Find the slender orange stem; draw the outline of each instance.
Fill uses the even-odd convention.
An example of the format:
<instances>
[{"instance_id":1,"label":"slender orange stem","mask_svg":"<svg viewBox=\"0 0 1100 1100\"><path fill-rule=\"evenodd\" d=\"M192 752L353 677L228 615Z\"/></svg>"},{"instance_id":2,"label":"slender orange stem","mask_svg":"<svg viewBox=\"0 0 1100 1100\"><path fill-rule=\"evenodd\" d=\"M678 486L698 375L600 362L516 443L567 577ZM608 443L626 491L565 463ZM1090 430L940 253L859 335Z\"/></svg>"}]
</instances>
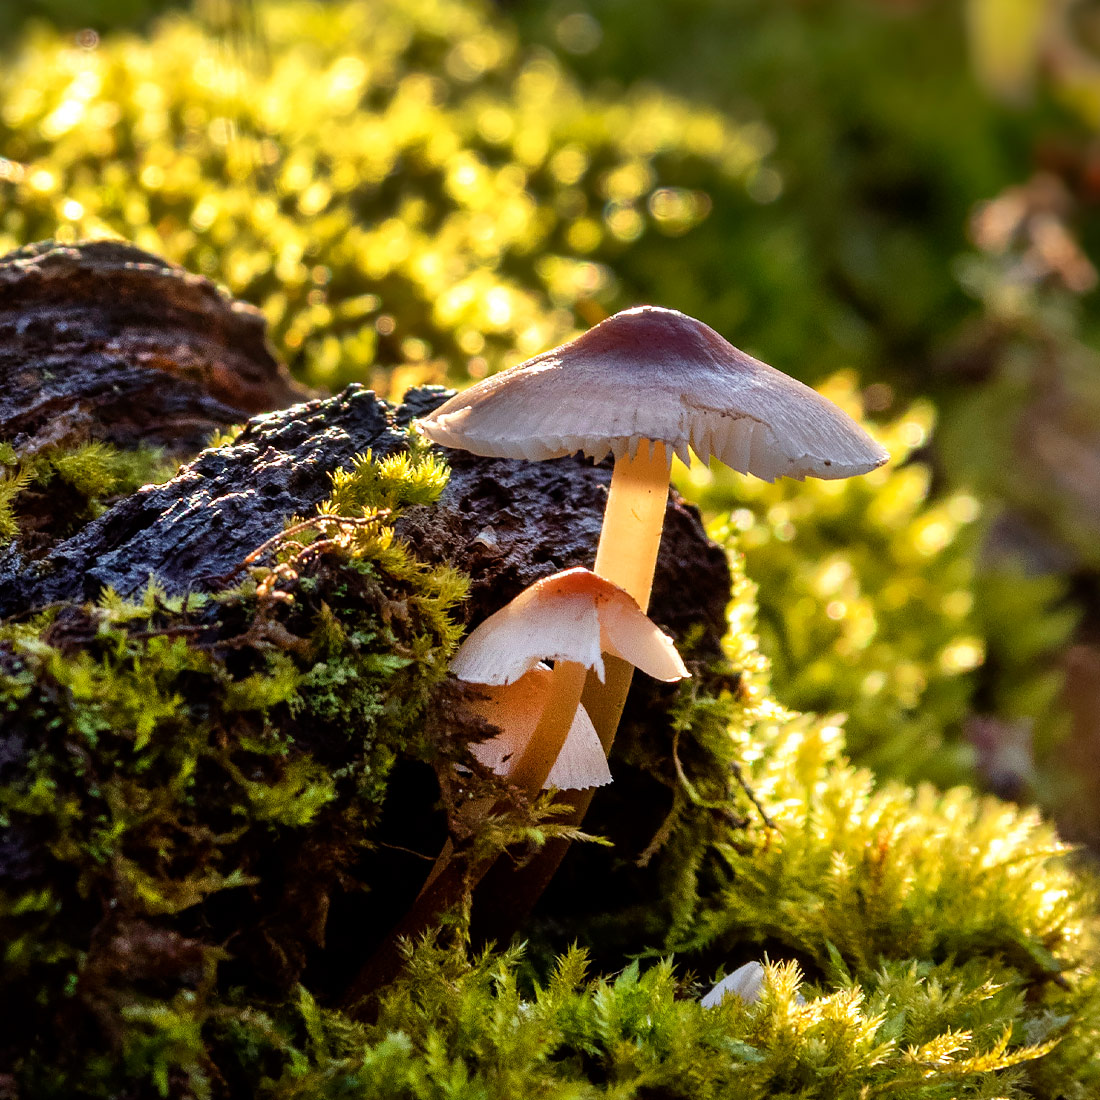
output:
<instances>
[{"instance_id":1,"label":"slender orange stem","mask_svg":"<svg viewBox=\"0 0 1100 1100\"><path fill-rule=\"evenodd\" d=\"M588 670L583 664L559 660L554 666L547 696L547 702L536 726L523 750L518 754L508 769L509 781L527 792L529 796L535 797L544 785L563 747L579 706Z\"/></svg>"},{"instance_id":2,"label":"slender orange stem","mask_svg":"<svg viewBox=\"0 0 1100 1100\"><path fill-rule=\"evenodd\" d=\"M644 611L648 609L668 498L671 457L663 443L650 444L643 439L635 457L624 456L616 461L593 571L625 589ZM632 679L633 667L624 661L608 658L605 682L589 675L582 701L597 731L606 754L610 752ZM584 807L591 801L592 792L583 792L581 797L587 796Z\"/></svg>"},{"instance_id":3,"label":"slender orange stem","mask_svg":"<svg viewBox=\"0 0 1100 1100\"><path fill-rule=\"evenodd\" d=\"M593 572L625 589L645 612L648 607L668 496L670 459L665 443L642 440L634 458L626 455L616 460Z\"/></svg>"},{"instance_id":4,"label":"slender orange stem","mask_svg":"<svg viewBox=\"0 0 1100 1100\"><path fill-rule=\"evenodd\" d=\"M645 611L648 607L668 496L670 456L664 444L642 440L634 457L616 459L594 571L626 590ZM577 663L557 662L546 707L527 746L511 768L509 779L533 796L541 789L563 745L582 697L606 753L610 751L632 678L633 665L605 654L606 677L604 683ZM446 847L413 907L354 983L348 997L353 1001L391 977L399 968L395 947L398 936L412 937L422 932L443 909L453 904L491 868L489 862L460 874ZM551 842L518 874L500 864L490 891L501 903L499 917L504 924L514 926L530 910L567 851L568 841ZM581 823L594 791L570 791L562 798L573 806L572 822Z\"/></svg>"},{"instance_id":5,"label":"slender orange stem","mask_svg":"<svg viewBox=\"0 0 1100 1100\"><path fill-rule=\"evenodd\" d=\"M624 588L647 611L667 504L670 460L666 447L643 440L634 459L625 456L616 461L595 563L594 572ZM519 870L499 859L480 889L476 909L485 936L505 942L535 905L569 849L568 840L556 839L549 841L538 855ZM586 679L581 700L599 736L606 754L610 752L632 680L633 665L605 653L605 680L601 683L592 671ZM570 807L570 814L562 820L578 826L583 820L596 790L563 791L558 800Z\"/></svg>"}]
</instances>

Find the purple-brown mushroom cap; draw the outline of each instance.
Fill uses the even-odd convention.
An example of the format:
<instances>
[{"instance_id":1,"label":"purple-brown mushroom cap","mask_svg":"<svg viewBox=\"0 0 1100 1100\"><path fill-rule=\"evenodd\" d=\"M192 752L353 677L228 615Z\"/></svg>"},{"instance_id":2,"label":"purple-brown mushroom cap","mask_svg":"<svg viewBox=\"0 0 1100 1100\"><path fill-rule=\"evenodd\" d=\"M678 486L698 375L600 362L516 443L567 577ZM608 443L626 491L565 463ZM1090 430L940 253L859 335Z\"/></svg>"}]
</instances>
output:
<instances>
[{"instance_id":1,"label":"purple-brown mushroom cap","mask_svg":"<svg viewBox=\"0 0 1100 1100\"><path fill-rule=\"evenodd\" d=\"M675 310L643 305L616 314L572 341L473 385L416 423L420 431L434 442L485 456L542 460L582 451L594 459L636 453L640 440L662 443L688 463L691 449L705 462L714 457L741 473L750 473L769 482L780 476L838 478L867 473L887 461L888 453L842 410L806 385L740 351L707 325Z\"/></svg>"}]
</instances>

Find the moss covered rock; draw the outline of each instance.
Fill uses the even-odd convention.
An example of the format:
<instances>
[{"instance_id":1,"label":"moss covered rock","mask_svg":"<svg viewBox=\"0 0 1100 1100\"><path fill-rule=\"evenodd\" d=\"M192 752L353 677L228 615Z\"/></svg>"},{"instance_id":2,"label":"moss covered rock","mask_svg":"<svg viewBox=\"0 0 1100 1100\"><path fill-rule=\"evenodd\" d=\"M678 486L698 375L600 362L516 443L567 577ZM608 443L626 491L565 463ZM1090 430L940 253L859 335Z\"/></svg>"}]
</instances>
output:
<instances>
[{"instance_id":1,"label":"moss covered rock","mask_svg":"<svg viewBox=\"0 0 1100 1100\"><path fill-rule=\"evenodd\" d=\"M167 597L153 582L135 603L107 590L95 604L66 603L6 626L0 647L3 685L5 1001L21 1007L3 1043L31 1094L59 1089L113 1095L131 1073L163 1090L212 1071L202 1029L233 1002L245 1013L249 997L284 994L294 988L321 947L332 899L364 886L354 867L373 843L391 770L398 756L428 761L440 755L427 741L422 720L429 692L441 679L457 632L446 611L464 591L464 581L447 568L419 565L394 545L384 518L408 501L429 499L446 476L430 457L359 463L376 503L340 520L317 521L245 586L210 596ZM64 1032L69 1054L58 1062L49 1052ZM354 472L336 490L357 492ZM421 806L429 817L434 796Z\"/></svg>"}]
</instances>

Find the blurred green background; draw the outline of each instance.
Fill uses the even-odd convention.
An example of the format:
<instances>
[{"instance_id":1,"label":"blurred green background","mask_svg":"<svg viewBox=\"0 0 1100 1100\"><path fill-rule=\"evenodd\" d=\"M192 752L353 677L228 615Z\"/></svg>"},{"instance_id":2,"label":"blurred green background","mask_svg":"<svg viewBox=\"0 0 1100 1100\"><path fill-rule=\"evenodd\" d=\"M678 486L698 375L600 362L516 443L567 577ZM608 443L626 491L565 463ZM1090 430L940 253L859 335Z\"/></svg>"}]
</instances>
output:
<instances>
[{"instance_id":1,"label":"blurred green background","mask_svg":"<svg viewBox=\"0 0 1100 1100\"><path fill-rule=\"evenodd\" d=\"M266 312L275 349L301 379L322 390L361 380L394 397L416 382L466 383L543 350L628 305L650 301L693 313L741 347L865 414L895 455L889 468L852 483L766 486L716 470L679 471L682 485L759 585L760 633L784 703L848 717L848 751L884 775L981 784L1009 797L1038 800L1073 838L1100 843L1100 371L1095 256L1100 240L1100 2L1090 0L553 0L341 0L331 3L34 0L0 5L0 252L37 239L120 236L205 274Z\"/></svg>"}]
</instances>

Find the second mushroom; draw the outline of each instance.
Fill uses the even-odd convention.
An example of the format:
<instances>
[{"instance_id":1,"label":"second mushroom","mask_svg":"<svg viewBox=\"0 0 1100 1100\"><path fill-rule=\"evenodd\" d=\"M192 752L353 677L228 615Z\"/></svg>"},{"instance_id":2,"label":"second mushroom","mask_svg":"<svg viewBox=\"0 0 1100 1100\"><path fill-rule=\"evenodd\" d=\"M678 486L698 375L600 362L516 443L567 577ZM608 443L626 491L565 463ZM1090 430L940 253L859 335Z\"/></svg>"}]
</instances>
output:
<instances>
[{"instance_id":1,"label":"second mushroom","mask_svg":"<svg viewBox=\"0 0 1100 1100\"><path fill-rule=\"evenodd\" d=\"M482 623L467 637L451 663L451 672L461 680L492 686L482 706L483 715L501 728L504 741L511 750L505 763L500 752L482 752L482 760L493 759L512 783L534 796L557 770L555 786L575 789L595 787L607 781L605 755L595 764L585 734L592 728L578 702L585 677L591 669L601 681L605 674L605 653L666 682L681 679L689 675L670 638L655 627L627 591L586 569L576 567L538 581ZM555 692L554 680L577 684L575 697ZM544 658L555 662L553 677L539 664ZM562 758L571 739L575 748Z\"/></svg>"},{"instance_id":2,"label":"second mushroom","mask_svg":"<svg viewBox=\"0 0 1100 1100\"><path fill-rule=\"evenodd\" d=\"M452 660L451 671L457 678L486 686L484 701L473 706L501 731L499 736L471 747L472 754L533 798L554 778L562 788L589 788L609 782L605 756L586 718L578 719L577 701L564 706L547 681L550 675L540 664L544 658L555 662L554 675L566 668L579 685L590 669L602 678L606 653L663 681L676 681L689 675L671 640L650 621L632 597L621 588L583 568L574 568L540 580L472 630ZM414 904L352 986L352 1000L390 975L397 959L396 941L420 935L435 917L477 883L490 864L469 866L453 859L453 846L448 840ZM491 813L492 799L470 806L475 818Z\"/></svg>"}]
</instances>

